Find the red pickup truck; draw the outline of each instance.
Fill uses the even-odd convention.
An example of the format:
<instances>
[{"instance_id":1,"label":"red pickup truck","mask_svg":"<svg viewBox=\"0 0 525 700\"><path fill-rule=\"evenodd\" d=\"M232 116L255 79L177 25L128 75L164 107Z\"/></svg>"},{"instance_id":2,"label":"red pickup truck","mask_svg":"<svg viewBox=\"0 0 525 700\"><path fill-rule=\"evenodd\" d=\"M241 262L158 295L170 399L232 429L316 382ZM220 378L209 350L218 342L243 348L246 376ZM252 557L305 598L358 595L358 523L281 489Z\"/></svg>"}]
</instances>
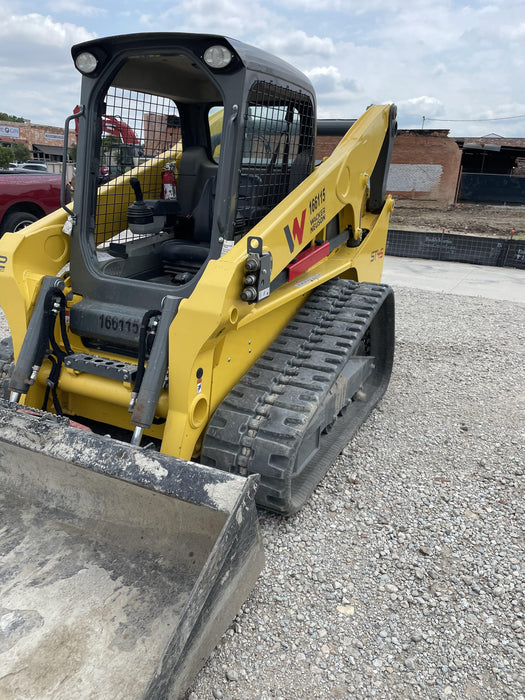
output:
<instances>
[{"instance_id":1,"label":"red pickup truck","mask_svg":"<svg viewBox=\"0 0 525 700\"><path fill-rule=\"evenodd\" d=\"M60 208L61 175L57 174L35 173L12 173L0 174L0 237L7 231L15 232L44 216Z\"/></svg>"}]
</instances>

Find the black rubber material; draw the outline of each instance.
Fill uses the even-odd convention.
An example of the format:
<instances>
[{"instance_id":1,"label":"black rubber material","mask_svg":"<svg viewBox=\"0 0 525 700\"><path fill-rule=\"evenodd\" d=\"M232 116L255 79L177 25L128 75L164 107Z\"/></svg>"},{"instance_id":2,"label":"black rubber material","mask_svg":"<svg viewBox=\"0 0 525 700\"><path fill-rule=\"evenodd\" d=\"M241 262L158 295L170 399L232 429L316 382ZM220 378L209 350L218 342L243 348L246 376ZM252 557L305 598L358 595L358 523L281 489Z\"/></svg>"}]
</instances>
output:
<instances>
[{"instance_id":1,"label":"black rubber material","mask_svg":"<svg viewBox=\"0 0 525 700\"><path fill-rule=\"evenodd\" d=\"M292 515L302 507L337 456L383 395L388 385L393 361L394 339L394 299L392 290L385 285L333 279L315 291L294 319L222 402L211 418L203 443L201 463L239 474L259 473L261 478L256 500L261 507L286 515Z\"/></svg>"},{"instance_id":2,"label":"black rubber material","mask_svg":"<svg viewBox=\"0 0 525 700\"><path fill-rule=\"evenodd\" d=\"M23 228L38 220L39 217L32 213L20 211L15 211L6 216L0 228L0 236L7 232L17 232Z\"/></svg>"}]
</instances>

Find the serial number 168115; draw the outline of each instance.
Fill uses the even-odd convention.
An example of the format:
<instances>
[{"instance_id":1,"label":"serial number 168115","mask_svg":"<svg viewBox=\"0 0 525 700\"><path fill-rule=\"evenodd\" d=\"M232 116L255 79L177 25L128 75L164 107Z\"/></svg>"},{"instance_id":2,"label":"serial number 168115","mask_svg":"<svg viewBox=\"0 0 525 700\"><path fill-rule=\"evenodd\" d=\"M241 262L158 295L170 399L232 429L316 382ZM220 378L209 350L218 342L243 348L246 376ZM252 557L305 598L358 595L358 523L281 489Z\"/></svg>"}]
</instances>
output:
<instances>
[{"instance_id":1,"label":"serial number 168115","mask_svg":"<svg viewBox=\"0 0 525 700\"><path fill-rule=\"evenodd\" d=\"M99 324L101 329L127 334L138 335L139 331L139 323L135 320L123 317L101 314L99 317Z\"/></svg>"},{"instance_id":2,"label":"serial number 168115","mask_svg":"<svg viewBox=\"0 0 525 700\"><path fill-rule=\"evenodd\" d=\"M325 191L324 187L309 201L309 212L311 216L325 201L326 197Z\"/></svg>"}]
</instances>

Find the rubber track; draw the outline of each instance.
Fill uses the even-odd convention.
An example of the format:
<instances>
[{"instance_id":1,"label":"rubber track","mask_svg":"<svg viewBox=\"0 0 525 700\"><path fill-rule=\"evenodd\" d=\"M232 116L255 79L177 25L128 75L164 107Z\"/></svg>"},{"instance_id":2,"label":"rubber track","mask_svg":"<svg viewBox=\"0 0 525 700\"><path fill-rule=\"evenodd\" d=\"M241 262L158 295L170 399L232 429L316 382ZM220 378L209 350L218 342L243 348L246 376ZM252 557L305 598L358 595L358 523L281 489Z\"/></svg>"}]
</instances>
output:
<instances>
[{"instance_id":1,"label":"rubber track","mask_svg":"<svg viewBox=\"0 0 525 700\"><path fill-rule=\"evenodd\" d=\"M303 307L269 348L231 391L213 414L204 439L201 461L205 464L239 474L259 473L261 477L257 498L259 504L273 510L280 510L286 473L294 463L306 423L321 421L321 430L331 425L341 408L335 399L326 401L330 390L350 356L355 353L367 330L390 290L386 285L339 280L330 281L314 291Z\"/></svg>"}]
</instances>

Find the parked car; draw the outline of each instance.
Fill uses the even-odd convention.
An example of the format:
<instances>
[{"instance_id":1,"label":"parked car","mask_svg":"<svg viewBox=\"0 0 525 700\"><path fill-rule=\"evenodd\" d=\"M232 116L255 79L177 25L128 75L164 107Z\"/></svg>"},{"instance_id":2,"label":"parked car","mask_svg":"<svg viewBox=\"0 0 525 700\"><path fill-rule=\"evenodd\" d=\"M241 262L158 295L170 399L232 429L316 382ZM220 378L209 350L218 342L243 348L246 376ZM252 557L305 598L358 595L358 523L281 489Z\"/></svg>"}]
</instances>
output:
<instances>
[{"instance_id":1,"label":"parked car","mask_svg":"<svg viewBox=\"0 0 525 700\"><path fill-rule=\"evenodd\" d=\"M46 174L42 172L25 170L27 171L11 171L0 175L0 236L8 231L16 232L40 218L60 208L61 174Z\"/></svg>"},{"instance_id":2,"label":"parked car","mask_svg":"<svg viewBox=\"0 0 525 700\"><path fill-rule=\"evenodd\" d=\"M37 162L26 162L24 163L18 164L13 169L11 166L14 164L10 164L10 170L20 171L37 172L47 172L47 168L45 163Z\"/></svg>"}]
</instances>

